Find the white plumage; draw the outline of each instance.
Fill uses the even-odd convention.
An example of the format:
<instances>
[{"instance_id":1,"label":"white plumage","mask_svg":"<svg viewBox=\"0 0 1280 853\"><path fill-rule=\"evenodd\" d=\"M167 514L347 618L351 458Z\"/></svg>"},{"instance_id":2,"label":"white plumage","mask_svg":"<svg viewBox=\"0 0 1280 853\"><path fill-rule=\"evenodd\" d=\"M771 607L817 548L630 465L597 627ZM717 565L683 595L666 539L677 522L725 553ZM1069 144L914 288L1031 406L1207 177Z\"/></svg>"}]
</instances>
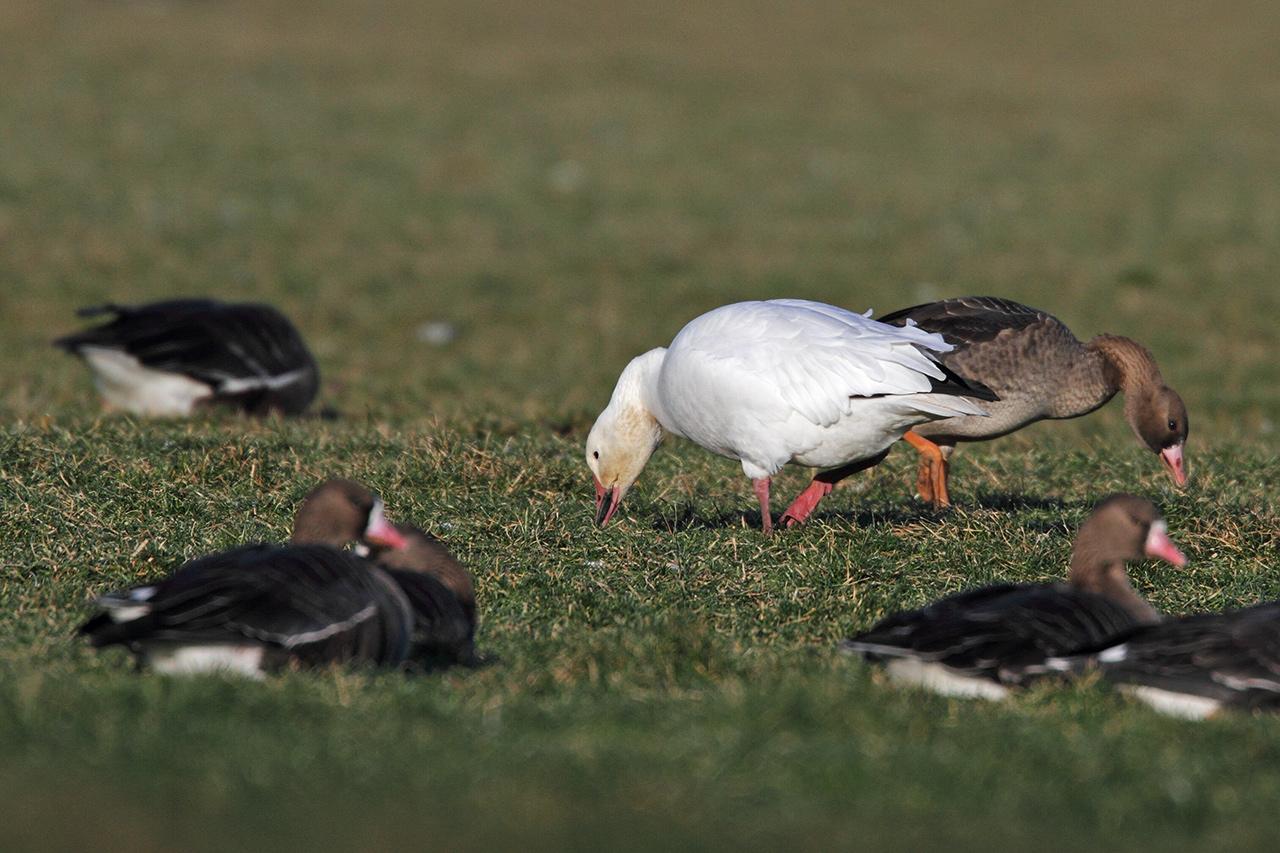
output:
<instances>
[{"instance_id":1,"label":"white plumage","mask_svg":"<svg viewBox=\"0 0 1280 853\"><path fill-rule=\"evenodd\" d=\"M209 385L186 376L145 367L137 358L122 350L86 345L81 348L80 353L93 371L95 386L108 405L145 416L168 417L183 417L191 415L199 403L212 397L214 392Z\"/></svg>"},{"instance_id":2,"label":"white plumage","mask_svg":"<svg viewBox=\"0 0 1280 853\"><path fill-rule=\"evenodd\" d=\"M828 304L789 299L730 304L697 317L679 332L669 347L656 349L635 358L621 374L612 398L588 437L587 460L597 480L600 523L606 522L666 431L687 438L716 453L740 460L760 496L766 529L772 524L767 507L768 479L788 462L838 470L820 475L783 516L800 522L839 478L875 463L912 425L939 418L985 414L978 404L958 394L981 395L941 369L934 355L952 349L940 336L912 327L893 327Z\"/></svg>"}]
</instances>

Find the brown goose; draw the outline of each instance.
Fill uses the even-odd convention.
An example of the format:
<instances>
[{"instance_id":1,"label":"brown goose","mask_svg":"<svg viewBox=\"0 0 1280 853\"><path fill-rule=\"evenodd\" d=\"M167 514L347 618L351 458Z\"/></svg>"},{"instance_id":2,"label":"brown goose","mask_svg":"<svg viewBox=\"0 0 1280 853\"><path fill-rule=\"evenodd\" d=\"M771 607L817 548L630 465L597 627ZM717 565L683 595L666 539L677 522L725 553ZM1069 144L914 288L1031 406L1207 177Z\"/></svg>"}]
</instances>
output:
<instances>
[{"instance_id":1,"label":"brown goose","mask_svg":"<svg viewBox=\"0 0 1280 853\"><path fill-rule=\"evenodd\" d=\"M358 539L357 554L372 558L400 588L408 600L415 617L408 659L422 664L473 663L476 659L472 644L476 622L476 604L472 576L438 539L411 525L393 524L386 519L382 500L358 482L334 478L311 491L294 517L293 543L317 543L340 547Z\"/></svg>"},{"instance_id":2,"label":"brown goose","mask_svg":"<svg viewBox=\"0 0 1280 853\"><path fill-rule=\"evenodd\" d=\"M1079 674L1097 669L1105 680L1160 712L1189 719L1204 719L1227 710L1280 712L1280 602L1270 601L1237 611L1193 614L1136 630L1105 648L1064 658L1049 659L1046 669Z\"/></svg>"},{"instance_id":3,"label":"brown goose","mask_svg":"<svg viewBox=\"0 0 1280 853\"><path fill-rule=\"evenodd\" d=\"M414 617L409 659L421 665L474 664L477 660L473 644L476 621L476 599L471 575L440 541L412 525L400 524L393 526L404 544L374 549L372 558L399 586L409 601Z\"/></svg>"},{"instance_id":4,"label":"brown goose","mask_svg":"<svg viewBox=\"0 0 1280 853\"><path fill-rule=\"evenodd\" d=\"M997 297L961 297L910 307L882 317L882 322L903 326L912 321L924 330L940 333L956 349L939 357L946 367L993 390L999 399L984 405L990 417L956 416L916 426L903 437L921 453L917 486L920 496L938 506L949 506L947 483L949 458L957 443L994 439L1040 420L1078 417L1101 407L1119 391L1125 393L1125 417L1140 441L1160 458L1179 487L1187 481L1183 450L1189 429L1186 408L1180 396L1165 383L1151 353L1139 343L1121 336L1100 335L1083 344L1061 321L1043 311Z\"/></svg>"},{"instance_id":5,"label":"brown goose","mask_svg":"<svg viewBox=\"0 0 1280 853\"><path fill-rule=\"evenodd\" d=\"M96 648L122 644L132 651L139 662L162 674L190 674L218 671L257 676L292 665L308 667L333 663L396 666L405 661L410 647L414 615L398 584L355 554L322 545L281 545L255 544L213 554L187 562L167 579L97 599L101 611L79 629Z\"/></svg>"},{"instance_id":6,"label":"brown goose","mask_svg":"<svg viewBox=\"0 0 1280 853\"><path fill-rule=\"evenodd\" d=\"M895 614L842 644L842 649L885 664L891 678L951 695L990 698L1003 698L1009 688L1046 671L1046 660L1107 644L1137 628L1160 621L1160 614L1130 586L1124 562L1152 557L1182 566L1187 560L1167 535L1165 523L1152 503L1134 495L1115 495L1099 503L1077 534L1067 582L1050 584L1000 584L953 595L917 610Z\"/></svg>"},{"instance_id":7,"label":"brown goose","mask_svg":"<svg viewBox=\"0 0 1280 853\"><path fill-rule=\"evenodd\" d=\"M409 542L384 519L380 499L351 481L337 480L323 484L310 494L297 513L292 545L254 544L190 560L167 579L97 599L100 611L79 629L95 647L125 645L139 661L166 675L224 671L256 676L290 665L311 666L342 662L393 667L407 661L414 643L415 615L407 594L391 575L354 553L338 548L357 537L387 549L405 548ZM407 558L403 565L425 571L426 564Z\"/></svg>"},{"instance_id":8,"label":"brown goose","mask_svg":"<svg viewBox=\"0 0 1280 853\"><path fill-rule=\"evenodd\" d=\"M295 514L291 539L294 544L324 544L340 548L358 540L384 548L392 549L404 547L407 543L396 527L387 520L382 499L360 483L351 480L335 478L321 484L308 493Z\"/></svg>"}]
</instances>

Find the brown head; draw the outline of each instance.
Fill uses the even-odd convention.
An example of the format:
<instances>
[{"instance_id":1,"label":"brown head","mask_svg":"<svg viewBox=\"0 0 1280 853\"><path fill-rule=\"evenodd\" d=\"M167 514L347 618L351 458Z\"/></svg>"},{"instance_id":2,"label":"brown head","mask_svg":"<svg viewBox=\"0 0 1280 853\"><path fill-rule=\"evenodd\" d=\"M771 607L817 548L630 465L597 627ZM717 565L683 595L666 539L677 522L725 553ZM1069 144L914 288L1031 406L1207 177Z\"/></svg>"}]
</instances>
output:
<instances>
[{"instance_id":1,"label":"brown head","mask_svg":"<svg viewBox=\"0 0 1280 853\"><path fill-rule=\"evenodd\" d=\"M1087 346L1103 355L1106 365L1106 371L1113 388L1123 391L1125 398L1124 414L1135 434L1151 451L1157 454L1178 486L1184 486L1188 480L1183 455L1183 451L1189 428L1186 408L1180 396L1165 384L1160 371L1150 351L1132 339L1113 335L1098 335Z\"/></svg>"},{"instance_id":2,"label":"brown head","mask_svg":"<svg viewBox=\"0 0 1280 853\"><path fill-rule=\"evenodd\" d=\"M1126 396L1126 416L1136 435L1151 451L1157 453L1178 486L1184 486L1188 480L1182 451L1189 431L1188 415L1185 405L1178 393L1164 384L1145 393Z\"/></svg>"},{"instance_id":3,"label":"brown head","mask_svg":"<svg viewBox=\"0 0 1280 853\"><path fill-rule=\"evenodd\" d=\"M360 540L375 545L394 548L404 544L400 533L386 520L381 499L361 484L345 479L332 479L321 484L309 493L295 514L291 541L300 544L325 544L340 548L354 541Z\"/></svg>"},{"instance_id":4,"label":"brown head","mask_svg":"<svg viewBox=\"0 0 1280 853\"><path fill-rule=\"evenodd\" d=\"M448 550L441 542L418 528L407 524L392 525L404 544L397 547L374 549L368 556L380 565L390 569L417 572L431 575L452 591L464 605L474 609L475 603L474 585L470 573Z\"/></svg>"},{"instance_id":5,"label":"brown head","mask_svg":"<svg viewBox=\"0 0 1280 853\"><path fill-rule=\"evenodd\" d=\"M1107 596L1123 606L1142 622L1159 621L1159 613L1135 592L1129 582L1125 567L1126 562L1150 558L1163 560L1179 567L1186 565L1187 559L1168 536L1166 524L1154 505L1146 499L1130 494L1118 494L1107 498L1098 504L1078 532L1073 551L1069 580L1073 586Z\"/></svg>"}]
</instances>

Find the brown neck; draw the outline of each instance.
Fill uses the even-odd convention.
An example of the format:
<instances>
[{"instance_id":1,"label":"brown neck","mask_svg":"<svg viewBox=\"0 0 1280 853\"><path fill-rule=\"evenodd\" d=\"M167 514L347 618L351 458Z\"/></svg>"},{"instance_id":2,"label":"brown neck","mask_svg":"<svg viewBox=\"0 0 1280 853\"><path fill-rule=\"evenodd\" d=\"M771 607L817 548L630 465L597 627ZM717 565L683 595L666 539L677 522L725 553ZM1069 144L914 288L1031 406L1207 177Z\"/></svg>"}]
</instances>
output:
<instances>
[{"instance_id":1,"label":"brown neck","mask_svg":"<svg viewBox=\"0 0 1280 853\"><path fill-rule=\"evenodd\" d=\"M1147 389L1158 389L1164 385L1160 371L1150 351L1130 338L1111 335L1098 335L1085 346L1103 357L1106 378L1114 389L1125 393L1126 397Z\"/></svg>"},{"instance_id":2,"label":"brown neck","mask_svg":"<svg viewBox=\"0 0 1280 853\"><path fill-rule=\"evenodd\" d=\"M1127 419L1136 431L1139 416L1144 407L1148 406L1152 396L1164 386L1163 378L1151 352L1137 342L1122 336L1100 335L1088 342L1087 347L1100 355L1104 363L1104 373L1113 393L1119 389L1125 396L1124 411Z\"/></svg>"},{"instance_id":3,"label":"brown neck","mask_svg":"<svg viewBox=\"0 0 1280 853\"><path fill-rule=\"evenodd\" d=\"M1161 617L1158 611L1135 591L1128 578L1123 561L1103 561L1086 548L1077 547L1072 559L1069 577L1069 583L1076 588L1104 596L1122 607L1141 624L1150 624L1160 621Z\"/></svg>"},{"instance_id":4,"label":"brown neck","mask_svg":"<svg viewBox=\"0 0 1280 853\"><path fill-rule=\"evenodd\" d=\"M403 549L382 552L376 559L378 563L389 568L426 573L433 576L457 595L462 602L474 606L475 596L473 583L469 572L453 556L444 545L422 533L410 538L410 545Z\"/></svg>"}]
</instances>

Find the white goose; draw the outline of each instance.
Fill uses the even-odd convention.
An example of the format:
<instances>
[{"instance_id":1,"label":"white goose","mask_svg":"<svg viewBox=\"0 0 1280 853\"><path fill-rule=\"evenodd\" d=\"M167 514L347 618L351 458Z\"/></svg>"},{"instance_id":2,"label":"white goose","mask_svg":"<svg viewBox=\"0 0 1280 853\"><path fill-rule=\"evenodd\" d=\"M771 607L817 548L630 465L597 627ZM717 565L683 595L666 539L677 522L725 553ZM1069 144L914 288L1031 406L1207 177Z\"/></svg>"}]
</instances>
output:
<instances>
[{"instance_id":1,"label":"white goose","mask_svg":"<svg viewBox=\"0 0 1280 853\"><path fill-rule=\"evenodd\" d=\"M968 397L995 399L986 388L969 383L938 363L935 354L952 350L941 336L915 328L890 326L835 306L803 300L785 299L729 304L689 321L667 348L657 348L633 359L621 374L610 400L588 435L585 458L595 478L598 524L606 525L666 432L684 437L717 454L740 460L759 500L765 533L772 531L768 492L772 476L786 463L825 468L782 514L784 524L801 523L840 479L879 462L910 427L929 420L986 413Z\"/></svg>"}]
</instances>

